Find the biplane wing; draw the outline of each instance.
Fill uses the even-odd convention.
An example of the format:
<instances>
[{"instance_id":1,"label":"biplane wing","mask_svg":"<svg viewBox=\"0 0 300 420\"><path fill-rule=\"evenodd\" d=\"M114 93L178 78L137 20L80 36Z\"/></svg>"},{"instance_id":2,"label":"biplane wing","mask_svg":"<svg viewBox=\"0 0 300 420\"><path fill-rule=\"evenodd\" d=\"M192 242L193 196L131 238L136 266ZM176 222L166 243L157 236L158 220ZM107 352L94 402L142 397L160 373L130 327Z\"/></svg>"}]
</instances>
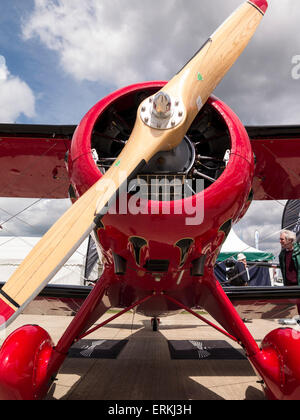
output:
<instances>
[{"instance_id":1,"label":"biplane wing","mask_svg":"<svg viewBox=\"0 0 300 420\"><path fill-rule=\"evenodd\" d=\"M65 163L66 155L70 148L72 139L76 126L4 124L0 124L0 180L0 197L48 198L68 198L69 179ZM246 126L256 161L253 185L254 200L279 200L298 199L300 195L300 125L279 125L277 126Z\"/></svg>"},{"instance_id":2,"label":"biplane wing","mask_svg":"<svg viewBox=\"0 0 300 420\"><path fill-rule=\"evenodd\" d=\"M300 287L258 287L224 287L225 292L235 307L242 319L267 319L290 318L298 314L297 305L300 305ZM73 316L77 313L92 289L92 286L58 285L49 284L43 290L28 306L23 313L25 314L47 316ZM0 289L4 284L4 282L0 285Z\"/></svg>"},{"instance_id":3,"label":"biplane wing","mask_svg":"<svg viewBox=\"0 0 300 420\"><path fill-rule=\"evenodd\" d=\"M298 199L300 196L300 126L296 125L286 126L258 126L246 127L252 146L256 161L253 185L254 200L281 200Z\"/></svg>"},{"instance_id":4,"label":"biplane wing","mask_svg":"<svg viewBox=\"0 0 300 420\"><path fill-rule=\"evenodd\" d=\"M224 291L232 303L242 319L267 319L290 318L298 314L297 306L300 305L300 287L258 287L224 287ZM49 284L43 290L25 309L24 314L47 316L73 316L77 313L92 289L92 286L58 285ZM4 285L1 283L0 288Z\"/></svg>"},{"instance_id":5,"label":"biplane wing","mask_svg":"<svg viewBox=\"0 0 300 420\"><path fill-rule=\"evenodd\" d=\"M69 178L65 163L65 157L71 146L72 139L76 126L27 125L10 124L0 124L0 169L1 179L6 182L0 182L0 197L54 198L67 198L69 189ZM253 185L254 200L275 200L296 199L300 197L300 126L246 126L255 157L256 164ZM295 307L300 304L300 290L296 287L289 288L275 287L236 288L225 287L224 290L242 317L267 319L291 316L295 313ZM26 309L26 313L45 315L74 315L83 303L92 287L87 286L68 286L48 285Z\"/></svg>"},{"instance_id":6,"label":"biplane wing","mask_svg":"<svg viewBox=\"0 0 300 420\"><path fill-rule=\"evenodd\" d=\"M76 127L72 126L28 125L16 124L0 124L0 178L2 181L0 184L0 197L39 198L68 198L69 179L65 163L66 154L70 147L72 137Z\"/></svg>"}]
</instances>

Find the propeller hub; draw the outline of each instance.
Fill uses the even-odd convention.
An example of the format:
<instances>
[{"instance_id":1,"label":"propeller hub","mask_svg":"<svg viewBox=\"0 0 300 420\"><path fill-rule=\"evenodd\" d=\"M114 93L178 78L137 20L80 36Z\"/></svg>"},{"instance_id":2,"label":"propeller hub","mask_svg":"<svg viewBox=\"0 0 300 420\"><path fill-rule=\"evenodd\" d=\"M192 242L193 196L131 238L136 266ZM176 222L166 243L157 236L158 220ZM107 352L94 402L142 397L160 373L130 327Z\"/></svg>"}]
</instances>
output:
<instances>
[{"instance_id":1,"label":"propeller hub","mask_svg":"<svg viewBox=\"0 0 300 420\"><path fill-rule=\"evenodd\" d=\"M153 113L154 113L156 117L164 119L170 117L172 113L171 110L171 100L170 96L162 91L159 92L159 93L154 96L153 105Z\"/></svg>"},{"instance_id":2,"label":"propeller hub","mask_svg":"<svg viewBox=\"0 0 300 420\"><path fill-rule=\"evenodd\" d=\"M144 101L141 106L140 116L143 122L147 125L152 128L165 130L175 127L181 123L185 116L185 109L183 104L181 100L177 98L171 98L166 92L160 91L153 96L152 96Z\"/></svg>"}]
</instances>

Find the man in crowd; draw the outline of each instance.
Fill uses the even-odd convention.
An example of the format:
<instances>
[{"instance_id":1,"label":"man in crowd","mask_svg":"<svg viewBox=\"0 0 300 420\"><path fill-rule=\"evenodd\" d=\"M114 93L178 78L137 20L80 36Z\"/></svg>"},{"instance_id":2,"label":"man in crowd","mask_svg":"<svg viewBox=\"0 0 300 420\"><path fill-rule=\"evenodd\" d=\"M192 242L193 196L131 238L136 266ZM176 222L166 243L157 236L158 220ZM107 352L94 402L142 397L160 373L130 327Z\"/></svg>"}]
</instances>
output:
<instances>
[{"instance_id":1,"label":"man in crowd","mask_svg":"<svg viewBox=\"0 0 300 420\"><path fill-rule=\"evenodd\" d=\"M231 264L233 264L233 265L231 269L227 272L227 275L230 281L230 285L233 286L247 286L250 280L250 277L247 264L246 257L243 253L239 253L237 257L237 262ZM252 320L247 318L243 318L244 323L245 322L252 322Z\"/></svg>"},{"instance_id":2,"label":"man in crowd","mask_svg":"<svg viewBox=\"0 0 300 420\"><path fill-rule=\"evenodd\" d=\"M279 261L280 267L282 274L284 286L296 286L300 285L300 244L296 240L296 235L294 232L287 230L282 230L280 236L280 242L282 250L279 255ZM279 323L284 324L290 324L290 325L298 323L300 324L300 319L299 315L291 319L283 319L279 320ZM298 314L300 314L300 305L297 304Z\"/></svg>"},{"instance_id":3,"label":"man in crowd","mask_svg":"<svg viewBox=\"0 0 300 420\"><path fill-rule=\"evenodd\" d=\"M243 253L239 253L237 257L237 260L238 262L243 264L242 269L240 270L244 279L244 285L246 286L248 285L250 280L250 276L248 267L246 257Z\"/></svg>"},{"instance_id":4,"label":"man in crowd","mask_svg":"<svg viewBox=\"0 0 300 420\"><path fill-rule=\"evenodd\" d=\"M287 230L282 230L280 236L280 242L282 249L279 256L279 262L283 278L284 286L295 286L300 285L300 244L296 242L296 235L294 232Z\"/></svg>"},{"instance_id":5,"label":"man in crowd","mask_svg":"<svg viewBox=\"0 0 300 420\"><path fill-rule=\"evenodd\" d=\"M247 286L250 279L248 270L247 266L246 257L244 254L240 253L237 258L237 262L232 261L231 269L227 271L227 276L231 286Z\"/></svg>"}]
</instances>

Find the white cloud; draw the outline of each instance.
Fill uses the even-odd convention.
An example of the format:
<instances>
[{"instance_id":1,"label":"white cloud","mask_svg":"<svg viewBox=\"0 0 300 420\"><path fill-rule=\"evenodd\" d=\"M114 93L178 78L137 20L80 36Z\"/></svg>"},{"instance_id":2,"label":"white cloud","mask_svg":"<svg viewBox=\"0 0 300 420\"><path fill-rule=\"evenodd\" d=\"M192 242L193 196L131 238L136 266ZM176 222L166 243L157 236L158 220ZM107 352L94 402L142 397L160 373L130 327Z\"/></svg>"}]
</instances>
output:
<instances>
[{"instance_id":1,"label":"white cloud","mask_svg":"<svg viewBox=\"0 0 300 420\"><path fill-rule=\"evenodd\" d=\"M2 228L0 231L0 236L42 236L59 217L70 207L71 203L69 199L60 199L56 200L52 199L47 199L5 198L0 198L0 225Z\"/></svg>"},{"instance_id":2,"label":"white cloud","mask_svg":"<svg viewBox=\"0 0 300 420\"><path fill-rule=\"evenodd\" d=\"M78 81L84 80L113 84L120 86L145 80L167 79L177 71L242 0L163 0L35 0L34 10L23 25L23 35L26 40L36 38L46 47L56 52L62 69ZM298 42L300 11L295 1L289 0L272 0L269 4L269 9L257 33L247 49L216 93L233 108L246 124L270 124L299 123L298 82L291 78L291 60L294 55L300 54ZM278 252L278 234L283 208L277 203L264 203L254 203L242 222L236 227L238 231L249 244L253 245L255 229L261 230L261 249L272 250L276 256Z\"/></svg>"},{"instance_id":3,"label":"white cloud","mask_svg":"<svg viewBox=\"0 0 300 420\"><path fill-rule=\"evenodd\" d=\"M23 35L25 40L36 38L47 48L57 52L60 65L63 71L78 81L86 80L119 87L140 81L168 79L173 76L232 11L241 4L241 0L200 0L163 0L100 0L35 0L34 9L23 24ZM279 117L284 123L295 122L299 113L299 107L295 90L295 84L291 77L291 57L297 53L297 37L300 12L292 0L281 1L273 0L261 25L246 51L230 72L216 94L229 102L246 123L280 123ZM290 110L274 105L274 95L279 96L278 103L283 103L282 95L289 96Z\"/></svg>"},{"instance_id":4,"label":"white cloud","mask_svg":"<svg viewBox=\"0 0 300 420\"><path fill-rule=\"evenodd\" d=\"M33 117L35 114L35 98L33 93L29 86L23 81L19 77L11 75L7 67L5 58L0 55L0 122L7 123L15 122L22 113L29 117Z\"/></svg>"},{"instance_id":5,"label":"white cloud","mask_svg":"<svg viewBox=\"0 0 300 420\"><path fill-rule=\"evenodd\" d=\"M94 0L35 0L35 7L33 12L23 25L23 35L26 40L36 37L48 48L58 52L62 69L78 80L84 80L106 82L122 85L139 81L168 78L174 74L204 41L215 28L214 24L210 26L210 17L213 13L215 5L206 4L202 7L196 0L189 0L191 6L187 7L186 2L181 0L150 0L127 0L108 0L104 1ZM240 0L229 0L227 7L221 6L226 12L217 19L217 25L239 4ZM203 10L205 10L205 25L198 25Z\"/></svg>"},{"instance_id":6,"label":"white cloud","mask_svg":"<svg viewBox=\"0 0 300 420\"><path fill-rule=\"evenodd\" d=\"M116 83L122 83L126 80L138 78L134 71L128 64L135 53L134 30L130 23L131 18L127 24L126 16L128 13L124 7L116 7L118 2L101 2L94 0L83 2L79 0L62 0L58 2L43 0L36 0L34 12L23 28L23 32L25 39L38 36L41 42L49 48L58 52L63 69L77 80L102 81L110 80Z\"/></svg>"}]
</instances>

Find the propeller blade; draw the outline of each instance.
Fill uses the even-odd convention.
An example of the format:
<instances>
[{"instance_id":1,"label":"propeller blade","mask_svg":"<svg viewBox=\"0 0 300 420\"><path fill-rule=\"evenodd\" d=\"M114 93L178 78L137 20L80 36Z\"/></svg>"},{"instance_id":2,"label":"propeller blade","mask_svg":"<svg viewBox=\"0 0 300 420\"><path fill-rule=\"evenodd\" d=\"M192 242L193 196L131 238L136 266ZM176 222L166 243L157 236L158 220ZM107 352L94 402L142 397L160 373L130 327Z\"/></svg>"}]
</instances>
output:
<instances>
[{"instance_id":1,"label":"propeller blade","mask_svg":"<svg viewBox=\"0 0 300 420\"><path fill-rule=\"evenodd\" d=\"M268 6L267 0L254 0L243 3L211 36L194 56L157 95L163 95L171 100L171 117L166 115L164 124L166 125L169 118L172 129L179 123L181 130L185 134L196 116L214 90L244 50L253 36L261 21ZM177 138L176 130L168 130L168 140L161 146L163 150L173 149L183 138ZM149 119L149 111L146 116L147 122L144 117L144 122L157 129L157 124L163 125L164 116ZM182 116L180 122L178 114ZM147 99L144 106L147 106ZM141 116L143 119L143 112Z\"/></svg>"},{"instance_id":2,"label":"propeller blade","mask_svg":"<svg viewBox=\"0 0 300 420\"><path fill-rule=\"evenodd\" d=\"M27 305L46 285L98 223L109 208L111 202L115 199L123 184L132 179L149 160L159 151L171 150L180 143L193 120L212 92L245 48L255 31L267 7L266 0L253 0L245 3L213 34L198 52L186 65L162 90L152 97L145 100L139 107L136 122L129 140L116 161L101 179L82 196L50 229L34 248L0 291L0 327L6 327Z\"/></svg>"}]
</instances>

